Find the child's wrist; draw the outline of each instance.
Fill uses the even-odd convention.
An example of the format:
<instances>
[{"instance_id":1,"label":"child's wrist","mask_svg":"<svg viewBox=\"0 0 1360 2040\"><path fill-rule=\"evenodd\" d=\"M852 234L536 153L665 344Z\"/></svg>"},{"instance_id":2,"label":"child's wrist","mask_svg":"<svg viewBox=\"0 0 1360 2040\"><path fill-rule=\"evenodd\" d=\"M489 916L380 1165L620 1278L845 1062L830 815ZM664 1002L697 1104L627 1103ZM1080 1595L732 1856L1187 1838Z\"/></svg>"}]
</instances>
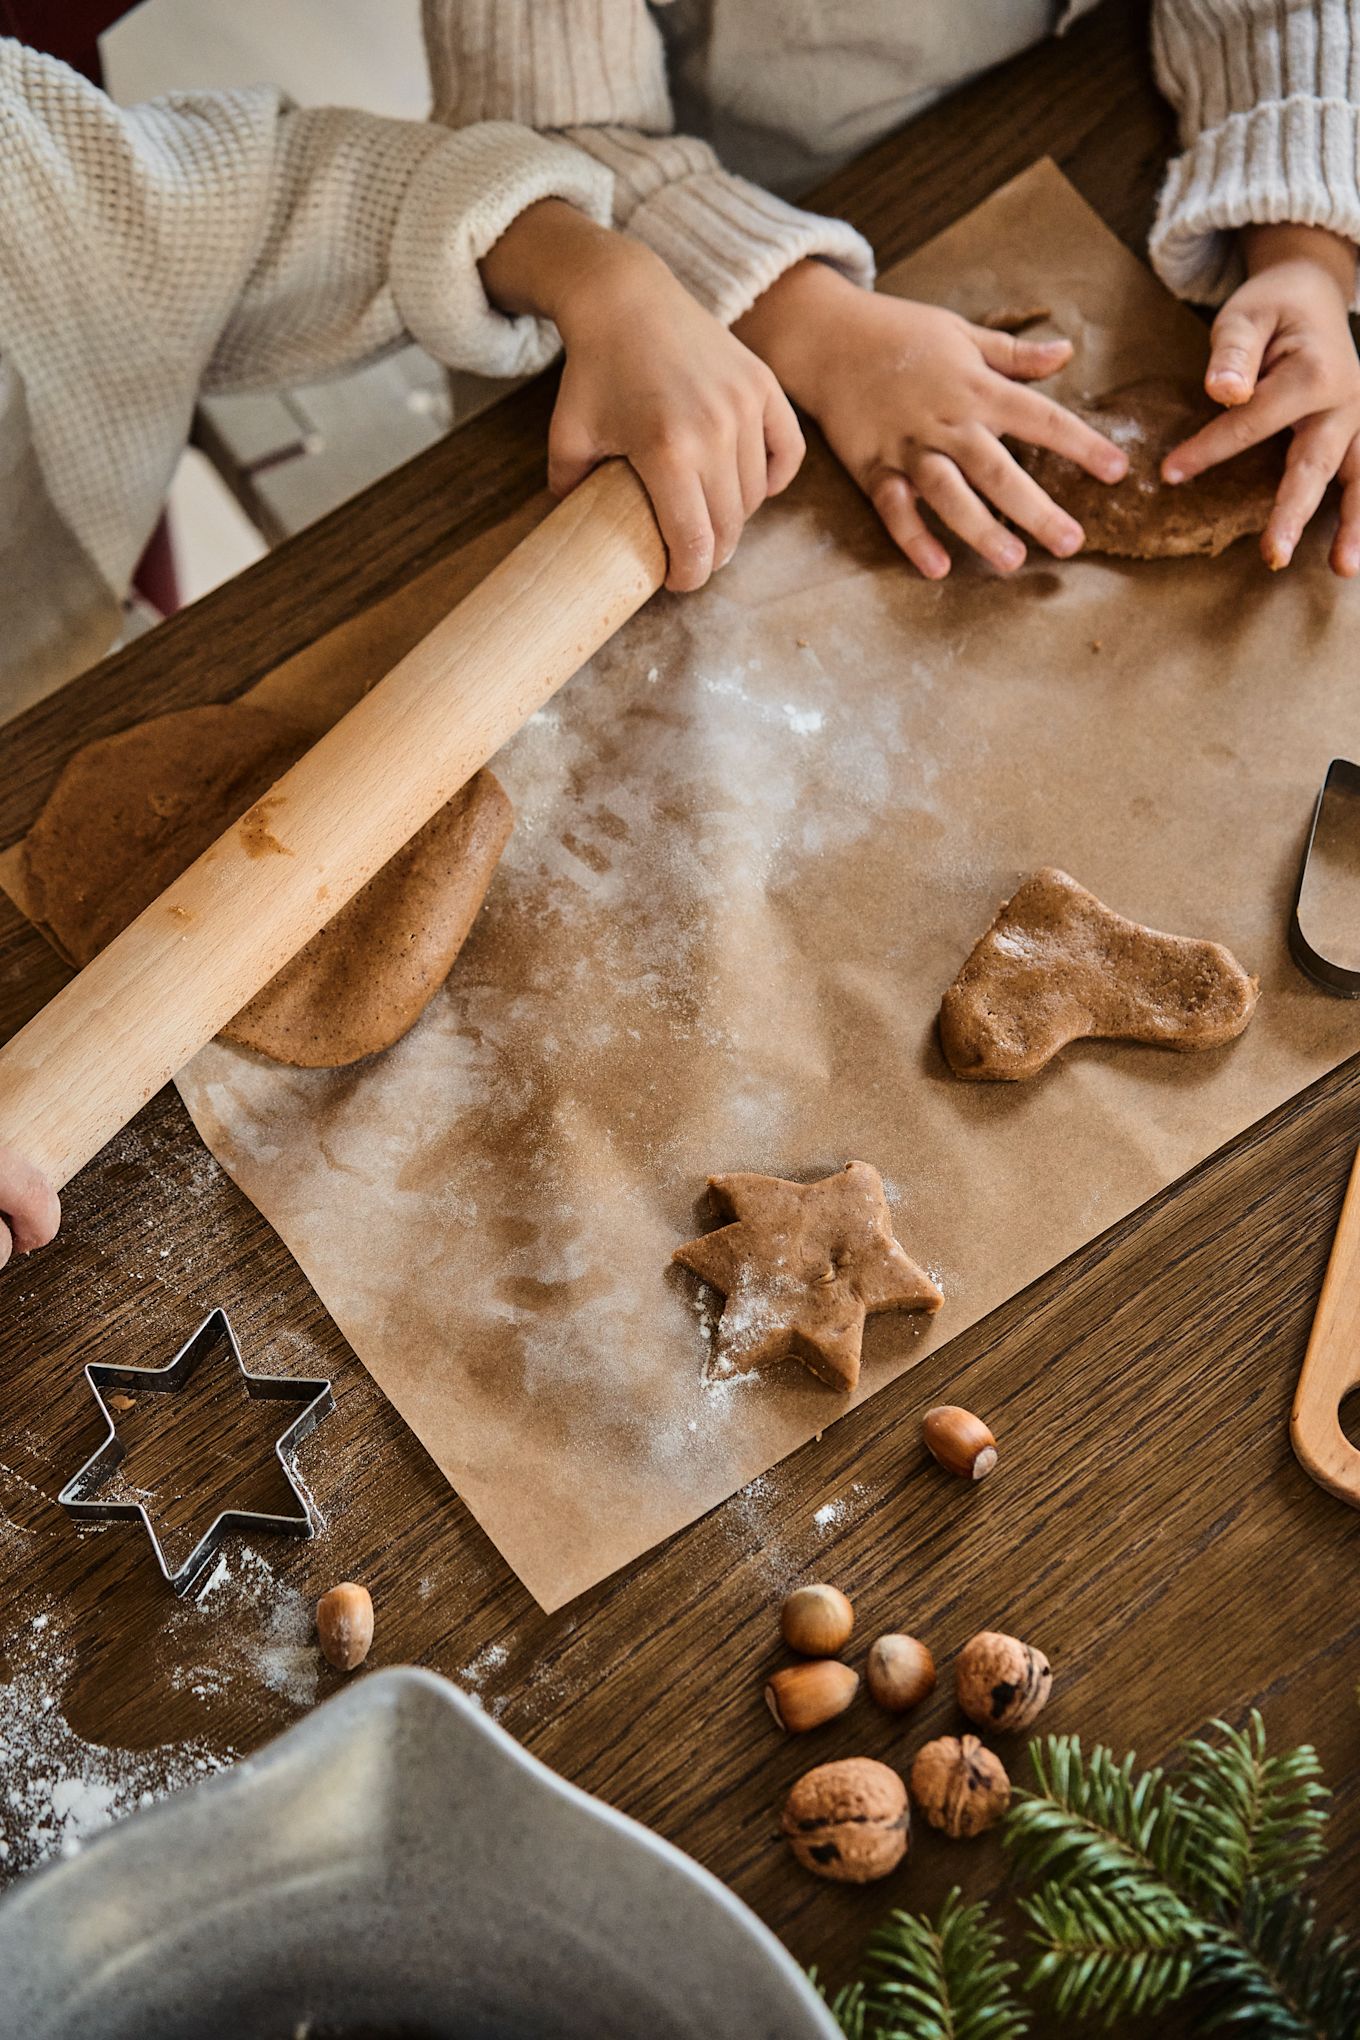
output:
<instances>
[{"instance_id":1,"label":"child's wrist","mask_svg":"<svg viewBox=\"0 0 1360 2040\"><path fill-rule=\"evenodd\" d=\"M1349 307L1356 290L1357 252L1355 244L1328 229L1291 222L1249 224L1240 230L1243 255L1248 274L1254 277L1285 263L1304 261L1326 273Z\"/></svg>"},{"instance_id":2,"label":"child's wrist","mask_svg":"<svg viewBox=\"0 0 1360 2040\"><path fill-rule=\"evenodd\" d=\"M734 335L766 362L788 395L813 417L825 387L829 353L836 348L831 335L860 294L859 287L824 262L806 258L785 271L732 326Z\"/></svg>"},{"instance_id":3,"label":"child's wrist","mask_svg":"<svg viewBox=\"0 0 1360 2040\"><path fill-rule=\"evenodd\" d=\"M488 295L497 308L512 315L528 314L551 320L566 337L567 328L616 294L623 275L633 276L641 256L656 262L640 244L629 243L564 200L545 198L528 207L511 222L479 266Z\"/></svg>"}]
</instances>

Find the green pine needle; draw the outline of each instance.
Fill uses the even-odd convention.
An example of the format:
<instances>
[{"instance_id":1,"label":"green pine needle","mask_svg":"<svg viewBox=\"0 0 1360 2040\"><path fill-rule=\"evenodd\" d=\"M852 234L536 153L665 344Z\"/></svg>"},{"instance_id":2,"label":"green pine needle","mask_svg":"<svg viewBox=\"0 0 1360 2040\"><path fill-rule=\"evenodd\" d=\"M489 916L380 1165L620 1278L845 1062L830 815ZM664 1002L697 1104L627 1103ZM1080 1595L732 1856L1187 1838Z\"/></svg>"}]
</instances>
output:
<instances>
[{"instance_id":1,"label":"green pine needle","mask_svg":"<svg viewBox=\"0 0 1360 2040\"><path fill-rule=\"evenodd\" d=\"M1360 2040L1360 1970L1348 1958L1348 1942L1341 1932L1318 1933L1313 1905L1293 1892L1272 1896L1264 1886L1248 1885L1236 1930L1214 1935L1201 1952L1200 1979L1215 1992L1204 2022L1207 2031L1233 2031L1254 2040Z\"/></svg>"},{"instance_id":2,"label":"green pine needle","mask_svg":"<svg viewBox=\"0 0 1360 2040\"><path fill-rule=\"evenodd\" d=\"M934 1926L927 1917L895 1912L870 1943L868 1958L876 1977L869 1987L878 2040L1016 2040L1028 2030L1028 2017L1012 1995L1009 1981L1018 1965L1000 1957L1001 1935L989 1925L983 1905L965 1905L957 1888L950 1892Z\"/></svg>"},{"instance_id":3,"label":"green pine needle","mask_svg":"<svg viewBox=\"0 0 1360 2040\"><path fill-rule=\"evenodd\" d=\"M1186 1747L1182 1790L1191 1841L1186 1868L1190 1887L1220 1913L1230 1913L1240 1906L1248 1886L1255 1884L1267 1902L1297 1889L1323 1851L1328 1794L1315 1751L1308 1744L1274 1757L1267 1755L1264 1723L1255 1709L1243 1731L1217 1720L1212 1726L1220 1740L1193 1739Z\"/></svg>"},{"instance_id":4,"label":"green pine needle","mask_svg":"<svg viewBox=\"0 0 1360 2040\"><path fill-rule=\"evenodd\" d=\"M829 2005L847 2040L1019 2040L1028 2031L1028 2016L1011 1993L1009 1980L1018 1965L1000 1957L1001 1935L988 1923L984 1906L963 1904L958 1888L951 1891L934 1925L927 1916L894 1912L874 1937L866 1954L871 1980L845 1987Z\"/></svg>"},{"instance_id":5,"label":"green pine needle","mask_svg":"<svg viewBox=\"0 0 1360 2040\"><path fill-rule=\"evenodd\" d=\"M1031 1936L1040 1951L1026 1983L1051 1987L1056 2010L1065 2015L1134 2015L1159 2009L1182 1995L1194 1980L1203 1926L1172 1894L1152 1887L1104 1889L1098 1884L1069 1890L1054 1880L1020 1902L1035 1930Z\"/></svg>"}]
</instances>

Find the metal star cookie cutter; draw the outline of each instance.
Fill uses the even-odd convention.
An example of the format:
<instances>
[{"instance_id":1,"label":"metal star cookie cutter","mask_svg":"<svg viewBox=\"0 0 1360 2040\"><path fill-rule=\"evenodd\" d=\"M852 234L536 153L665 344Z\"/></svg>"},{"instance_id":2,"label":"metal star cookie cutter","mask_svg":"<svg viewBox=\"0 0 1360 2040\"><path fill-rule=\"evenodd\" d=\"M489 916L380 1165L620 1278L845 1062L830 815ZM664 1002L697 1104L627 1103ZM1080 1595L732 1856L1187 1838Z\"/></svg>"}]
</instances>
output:
<instances>
[{"instance_id":1,"label":"metal star cookie cutter","mask_svg":"<svg viewBox=\"0 0 1360 2040\"><path fill-rule=\"evenodd\" d=\"M1335 896L1331 904L1344 893L1346 921L1354 926L1360 879L1360 766L1346 759L1332 759L1316 801L1292 904L1288 934L1290 952L1297 966L1318 984L1338 996L1360 998L1360 947L1354 951L1354 962L1344 964L1323 954L1303 931L1311 882L1326 906L1328 890ZM1309 923L1317 933L1316 920Z\"/></svg>"},{"instance_id":2,"label":"metal star cookie cutter","mask_svg":"<svg viewBox=\"0 0 1360 2040\"><path fill-rule=\"evenodd\" d=\"M227 1315L221 1307L214 1309L165 1367L149 1368L94 1362L84 1368L85 1377L108 1427L106 1438L59 1494L56 1500L75 1517L99 1520L141 1520L153 1549L161 1575L177 1595L184 1595L213 1560L228 1533L254 1531L308 1538L316 1534L310 1508L288 1456L335 1407L329 1381L249 1374ZM299 1504L297 1514L227 1509L218 1514L183 1563L172 1572L146 1506L139 1501L98 1499L98 1492L122 1462L126 1449L118 1436L115 1419L105 1400L105 1391L172 1392L182 1387L203 1359L220 1341L225 1343L250 1397L305 1403L300 1415L275 1441L274 1451L287 1486Z\"/></svg>"}]
</instances>

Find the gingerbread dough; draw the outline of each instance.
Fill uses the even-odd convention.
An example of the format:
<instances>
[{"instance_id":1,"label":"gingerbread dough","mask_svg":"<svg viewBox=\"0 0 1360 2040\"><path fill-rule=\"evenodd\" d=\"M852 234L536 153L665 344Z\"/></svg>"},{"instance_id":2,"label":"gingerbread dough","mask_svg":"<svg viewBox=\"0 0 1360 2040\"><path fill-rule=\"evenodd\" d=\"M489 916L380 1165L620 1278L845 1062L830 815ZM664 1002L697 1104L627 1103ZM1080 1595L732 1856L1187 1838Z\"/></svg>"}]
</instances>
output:
<instances>
[{"instance_id":1,"label":"gingerbread dough","mask_svg":"<svg viewBox=\"0 0 1360 2040\"><path fill-rule=\"evenodd\" d=\"M267 709L244 702L183 710L87 745L69 761L25 843L25 873L34 914L69 961L84 965L278 779L315 738ZM511 805L495 778L484 770L454 797L223 1030L226 1038L300 1068L339 1066L389 1046L410 1028L447 975L479 908L511 828ZM267 813L253 818L248 846L258 856L287 854L269 830Z\"/></svg>"},{"instance_id":2,"label":"gingerbread dough","mask_svg":"<svg viewBox=\"0 0 1360 2040\"><path fill-rule=\"evenodd\" d=\"M1283 470L1283 449L1278 437L1255 447L1185 483L1169 486L1160 479L1160 461L1174 447L1221 412L1194 382L1152 378L1130 383L1098 399L1070 401L1068 407L1128 452L1128 475L1114 486L1096 480L1074 463L1044 448L1018 448L1018 458L1048 494L1084 526L1087 551L1142 559L1193 554L1216 555L1240 537L1264 530Z\"/></svg>"},{"instance_id":3,"label":"gingerbread dough","mask_svg":"<svg viewBox=\"0 0 1360 2040\"><path fill-rule=\"evenodd\" d=\"M891 1308L936 1311L944 1301L940 1288L906 1253L893 1235L891 1216L878 1171L862 1161L851 1161L837 1174L807 1185L758 1174L741 1173L709 1178L709 1188L721 1216L735 1220L676 1249L672 1259L699 1275L726 1298L714 1350L714 1374L730 1376L795 1356L826 1384L850 1392L858 1383L865 1316Z\"/></svg>"},{"instance_id":4,"label":"gingerbread dough","mask_svg":"<svg viewBox=\"0 0 1360 2040\"><path fill-rule=\"evenodd\" d=\"M1249 1024L1259 987L1222 944L1160 933L1115 914L1062 870L1047 867L1032 875L1006 903L943 998L939 1022L942 1045L954 1074L968 1079L1013 1081L1035 1076L1067 1043L1080 1038L1115 1038L1162 1045L1183 1051L1216 1047L1235 1038Z\"/></svg>"}]
</instances>

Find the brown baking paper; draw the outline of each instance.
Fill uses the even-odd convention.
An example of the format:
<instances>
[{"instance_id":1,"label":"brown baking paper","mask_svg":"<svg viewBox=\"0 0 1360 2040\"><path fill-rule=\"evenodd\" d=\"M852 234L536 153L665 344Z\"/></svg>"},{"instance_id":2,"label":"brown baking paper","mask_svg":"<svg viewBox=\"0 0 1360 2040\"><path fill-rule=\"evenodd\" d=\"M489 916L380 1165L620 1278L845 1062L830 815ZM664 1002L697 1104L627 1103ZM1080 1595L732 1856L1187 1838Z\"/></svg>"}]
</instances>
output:
<instances>
[{"instance_id":1,"label":"brown baking paper","mask_svg":"<svg viewBox=\"0 0 1360 2040\"><path fill-rule=\"evenodd\" d=\"M862 1400L1360 1045L1360 1009L1310 987L1287 960L1287 909L1312 802L1330 756L1360 752L1360 692L1353 681L1356 594L1325 571L1325 532L1309 535L1292 570L1272 578L1248 541L1216 561L1031 563L1010 583L961 557L944 584L925 584L894 553L854 489L825 457L810 457L804 477L754 523L734 561L701 596L653 601L495 761L519 815L511 846L449 985L404 1043L373 1063L336 1073L286 1071L215 1043L179 1083L205 1141L280 1232L364 1362L540 1603L555 1607L728 1496L849 1407L797 1367L717 1385L704 1380L710 1298L668 1256L702 1221L695 1205L710 1171L753 1170L810 1178L861 1156L882 1170L903 1244L938 1276L948 1299L936 1321L880 1316L867 1328ZM1259 1013L1240 1043L1205 1055L1081 1044L1031 1084L975 1087L948 1076L933 1031L940 993L1019 877L1058 862L1117 910L1165 929L1223 939L1263 980ZM1131 375L1202 367L1204 331L1109 233L1050 164L1039 164L894 272L888 285L978 314L1040 301L1078 345L1066 386L1099 391ZM328 675L325 716L391 662L472 569L448 564L264 684L303 692ZM483 542L478 571L507 539Z\"/></svg>"}]
</instances>

